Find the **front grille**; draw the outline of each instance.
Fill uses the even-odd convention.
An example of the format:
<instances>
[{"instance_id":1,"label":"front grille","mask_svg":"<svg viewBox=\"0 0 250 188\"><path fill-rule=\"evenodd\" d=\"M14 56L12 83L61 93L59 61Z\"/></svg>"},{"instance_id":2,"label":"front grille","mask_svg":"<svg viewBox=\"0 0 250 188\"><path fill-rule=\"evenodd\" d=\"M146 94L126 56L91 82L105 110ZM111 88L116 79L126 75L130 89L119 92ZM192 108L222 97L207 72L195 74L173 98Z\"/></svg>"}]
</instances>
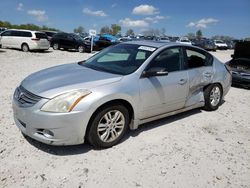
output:
<instances>
[{"instance_id":1,"label":"front grille","mask_svg":"<svg viewBox=\"0 0 250 188\"><path fill-rule=\"evenodd\" d=\"M30 107L34 105L43 98L41 97L36 95L28 91L24 88L21 86L19 86L16 90L14 96L15 100L18 102L19 106L24 107Z\"/></svg>"}]
</instances>

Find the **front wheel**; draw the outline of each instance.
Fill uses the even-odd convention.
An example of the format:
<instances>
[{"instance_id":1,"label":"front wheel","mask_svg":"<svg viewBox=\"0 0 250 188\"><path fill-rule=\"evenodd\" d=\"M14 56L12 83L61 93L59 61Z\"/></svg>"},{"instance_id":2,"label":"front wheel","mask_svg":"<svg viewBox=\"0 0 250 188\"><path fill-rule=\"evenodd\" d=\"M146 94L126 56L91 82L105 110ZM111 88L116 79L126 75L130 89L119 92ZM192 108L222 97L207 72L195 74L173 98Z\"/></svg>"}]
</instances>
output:
<instances>
[{"instance_id":1,"label":"front wheel","mask_svg":"<svg viewBox=\"0 0 250 188\"><path fill-rule=\"evenodd\" d=\"M90 127L88 132L87 135L89 143L95 147L102 148L106 148L111 147L119 142L124 135L128 128L129 120L129 113L127 109L123 105L119 104L116 105L108 106L100 109L95 115L91 123L90 122Z\"/></svg>"},{"instance_id":2,"label":"front wheel","mask_svg":"<svg viewBox=\"0 0 250 188\"><path fill-rule=\"evenodd\" d=\"M204 109L208 111L212 111L217 110L220 104L221 104L222 96L222 90L220 85L218 84L212 84L205 88L204 92L205 104Z\"/></svg>"},{"instance_id":3,"label":"front wheel","mask_svg":"<svg viewBox=\"0 0 250 188\"><path fill-rule=\"evenodd\" d=\"M58 43L54 43L53 45L53 49L56 50L60 49L59 48L59 44Z\"/></svg>"},{"instance_id":4,"label":"front wheel","mask_svg":"<svg viewBox=\"0 0 250 188\"><path fill-rule=\"evenodd\" d=\"M81 53L85 52L85 47L81 45L78 47L78 51Z\"/></svg>"}]
</instances>

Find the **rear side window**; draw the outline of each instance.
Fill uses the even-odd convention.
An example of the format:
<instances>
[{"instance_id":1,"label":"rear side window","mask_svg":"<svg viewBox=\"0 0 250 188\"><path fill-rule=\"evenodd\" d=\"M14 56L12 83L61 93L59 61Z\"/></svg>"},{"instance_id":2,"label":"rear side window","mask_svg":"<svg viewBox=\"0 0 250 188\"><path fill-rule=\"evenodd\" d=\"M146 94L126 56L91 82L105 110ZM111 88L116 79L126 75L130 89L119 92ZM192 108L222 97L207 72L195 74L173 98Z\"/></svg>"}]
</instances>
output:
<instances>
[{"instance_id":1,"label":"rear side window","mask_svg":"<svg viewBox=\"0 0 250 188\"><path fill-rule=\"evenodd\" d=\"M205 52L193 49L186 49L187 61L186 59L187 65L187 67L188 69L201 67L206 66L211 66L213 61L213 57L209 54Z\"/></svg>"},{"instance_id":2,"label":"rear side window","mask_svg":"<svg viewBox=\"0 0 250 188\"><path fill-rule=\"evenodd\" d=\"M20 31L21 36L24 37L32 37L32 36L31 32L22 31L21 33Z\"/></svg>"},{"instance_id":3,"label":"rear side window","mask_svg":"<svg viewBox=\"0 0 250 188\"><path fill-rule=\"evenodd\" d=\"M36 38L43 39L47 39L48 38L46 34L44 33L35 33Z\"/></svg>"}]
</instances>

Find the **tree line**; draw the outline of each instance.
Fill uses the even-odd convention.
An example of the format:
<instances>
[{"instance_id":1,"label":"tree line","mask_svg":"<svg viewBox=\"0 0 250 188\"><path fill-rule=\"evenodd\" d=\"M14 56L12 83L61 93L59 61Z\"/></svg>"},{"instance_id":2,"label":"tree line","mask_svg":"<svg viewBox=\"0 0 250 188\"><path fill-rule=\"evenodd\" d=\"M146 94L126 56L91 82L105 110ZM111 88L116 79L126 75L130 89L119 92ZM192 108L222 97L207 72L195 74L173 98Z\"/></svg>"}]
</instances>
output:
<instances>
[{"instance_id":1,"label":"tree line","mask_svg":"<svg viewBox=\"0 0 250 188\"><path fill-rule=\"evenodd\" d=\"M19 29L34 30L38 30L36 31L43 30L58 31L59 31L58 29L45 26L40 26L33 24L27 23L29 24L19 24L21 25L15 24L11 24L10 22L6 21L1 21L0 19L0 27L11 29Z\"/></svg>"},{"instance_id":2,"label":"tree line","mask_svg":"<svg viewBox=\"0 0 250 188\"><path fill-rule=\"evenodd\" d=\"M0 27L11 29L17 29L36 30L46 30L55 31L59 31L61 30L54 28L45 26L40 26L33 24L30 23L26 24L11 24L10 22L6 21L1 21L0 19ZM117 24L111 24L111 26L106 25L106 26L101 27L100 32L100 34L104 34L119 35L121 36L121 26ZM161 28L163 29L147 29L141 33L145 36L166 36L166 32L165 28ZM200 39L204 36L201 30L199 30L195 33L189 33L186 35L190 40L195 39ZM219 39L227 41L233 40L235 38L228 36L220 35L216 35L211 37L213 39ZM72 31L75 33L88 33L83 26L79 26ZM134 30L130 28L125 33L126 36L134 36L135 34Z\"/></svg>"}]
</instances>

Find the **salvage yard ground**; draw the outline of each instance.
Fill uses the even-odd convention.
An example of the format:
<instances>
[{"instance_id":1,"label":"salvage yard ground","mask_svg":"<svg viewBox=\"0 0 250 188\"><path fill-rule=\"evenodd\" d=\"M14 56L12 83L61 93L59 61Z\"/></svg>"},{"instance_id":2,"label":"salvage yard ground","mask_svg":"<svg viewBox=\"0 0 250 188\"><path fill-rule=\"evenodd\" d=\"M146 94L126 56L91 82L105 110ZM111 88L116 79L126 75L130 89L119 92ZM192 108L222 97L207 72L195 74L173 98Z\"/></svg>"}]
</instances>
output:
<instances>
[{"instance_id":1,"label":"salvage yard ground","mask_svg":"<svg viewBox=\"0 0 250 188\"><path fill-rule=\"evenodd\" d=\"M13 93L16 87L25 77L34 72L49 67L78 61L88 58L92 54L74 52L50 50L42 53L34 52L23 53L17 50L0 49L0 159L0 187L104 187L114 188L145 187L236 187L250 187L250 90L232 87L225 99L224 103L217 111L207 112L199 109L195 110L140 126L138 130L129 132L120 144L109 149L101 150L95 150L87 144L76 146L58 147L48 146L29 139L25 139L13 122L11 103ZM233 50L212 52L214 55L224 62L228 61Z\"/></svg>"}]
</instances>

